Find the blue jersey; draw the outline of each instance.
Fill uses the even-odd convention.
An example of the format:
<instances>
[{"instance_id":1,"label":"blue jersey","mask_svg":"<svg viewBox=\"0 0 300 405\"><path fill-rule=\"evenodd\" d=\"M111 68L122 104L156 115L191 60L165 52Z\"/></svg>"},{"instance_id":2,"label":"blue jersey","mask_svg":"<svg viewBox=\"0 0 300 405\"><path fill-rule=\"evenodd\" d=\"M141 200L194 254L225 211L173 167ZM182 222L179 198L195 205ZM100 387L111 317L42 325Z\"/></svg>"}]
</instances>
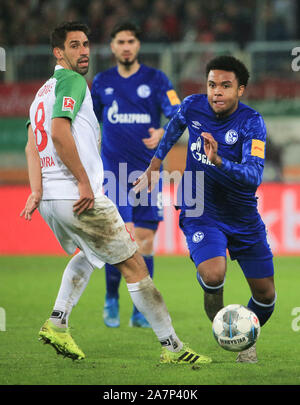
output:
<instances>
[{"instance_id":1,"label":"blue jersey","mask_svg":"<svg viewBox=\"0 0 300 405\"><path fill-rule=\"evenodd\" d=\"M162 71L141 64L139 70L128 78L122 77L118 72L117 66L96 75L93 81L91 92L94 106L94 110L98 119L102 124L102 139L101 154L105 170L110 170L118 172L119 162L127 162L128 174L136 169L144 172L157 149L148 149L141 139L149 137L148 129L152 127L156 129L161 127L160 122L162 112L168 118L172 117L178 109L180 102L170 81Z\"/></svg>"},{"instance_id":2,"label":"blue jersey","mask_svg":"<svg viewBox=\"0 0 300 405\"><path fill-rule=\"evenodd\" d=\"M251 108L240 102L236 111L228 117L218 118L210 106L206 95L196 94L184 99L179 110L169 123L163 138L156 153L156 157L163 160L165 156L187 127L189 132L186 166L180 189L181 194L179 198L182 211L181 216L186 217L187 209L191 210L190 203L197 198L203 198L204 208L201 218L208 225L221 224L221 228L226 232L253 233L264 231L265 227L257 210L257 199L255 195L257 188L261 182L263 173L266 135L266 130L264 122L260 114ZM218 143L218 153L222 160L221 168L214 166L207 158L204 151L204 140L200 133L210 132ZM196 172L204 172L204 181L197 181ZM186 194L191 194L191 198ZM191 177L186 175L190 173ZM188 185L184 183L188 181Z\"/></svg>"}]
</instances>

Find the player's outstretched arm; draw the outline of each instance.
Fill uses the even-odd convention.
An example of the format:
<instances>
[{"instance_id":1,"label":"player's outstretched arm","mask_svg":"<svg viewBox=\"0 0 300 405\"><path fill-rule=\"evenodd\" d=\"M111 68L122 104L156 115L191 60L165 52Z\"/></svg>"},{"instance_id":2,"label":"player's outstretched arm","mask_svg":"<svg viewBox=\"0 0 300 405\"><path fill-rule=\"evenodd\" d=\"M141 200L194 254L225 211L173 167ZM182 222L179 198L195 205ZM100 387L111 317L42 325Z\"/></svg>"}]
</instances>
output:
<instances>
[{"instance_id":1,"label":"player's outstretched arm","mask_svg":"<svg viewBox=\"0 0 300 405\"><path fill-rule=\"evenodd\" d=\"M36 209L39 205L42 195L42 179L40 161L39 154L37 150L34 135L30 124L28 127L28 139L25 150L27 162L29 179L31 190L32 191L27 200L26 204L24 208L20 214L21 218L23 215L26 220L31 220L33 214Z\"/></svg>"},{"instance_id":2,"label":"player's outstretched arm","mask_svg":"<svg viewBox=\"0 0 300 405\"><path fill-rule=\"evenodd\" d=\"M80 159L74 139L71 130L71 121L67 118L54 118L52 121L52 131L51 131L53 143L60 158L77 180L77 184L79 192L79 200L76 201L73 207L74 212L79 215L85 211L85 210L93 208L94 204L94 195L90 184L89 179Z\"/></svg>"}]
</instances>

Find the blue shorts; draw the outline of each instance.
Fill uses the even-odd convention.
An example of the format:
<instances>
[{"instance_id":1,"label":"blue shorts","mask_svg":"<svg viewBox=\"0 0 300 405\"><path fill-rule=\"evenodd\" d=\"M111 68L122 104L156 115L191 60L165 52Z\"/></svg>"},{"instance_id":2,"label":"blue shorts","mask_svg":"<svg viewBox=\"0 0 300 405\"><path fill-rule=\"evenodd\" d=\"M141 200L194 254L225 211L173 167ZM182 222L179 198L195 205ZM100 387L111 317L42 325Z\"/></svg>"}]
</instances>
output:
<instances>
[{"instance_id":1,"label":"blue shorts","mask_svg":"<svg viewBox=\"0 0 300 405\"><path fill-rule=\"evenodd\" d=\"M265 229L261 229L256 233L249 234L245 233L231 233L222 229L216 225L204 225L201 220L195 219L192 222L181 217L180 222L180 226L185 235L190 255L196 267L202 262L215 257L220 256L226 257L228 248L231 260L237 260L247 278L264 278L274 275L273 260L273 255L267 241Z\"/></svg>"},{"instance_id":2,"label":"blue shorts","mask_svg":"<svg viewBox=\"0 0 300 405\"><path fill-rule=\"evenodd\" d=\"M135 227L140 227L153 230L157 230L159 222L163 220L162 188L162 178L158 183L152 192L153 193L148 193L145 189L142 195L135 195L133 189L133 185L126 182L120 182L116 174L114 187L107 187L109 180L105 171L104 174L104 192L116 205L124 222L133 222Z\"/></svg>"}]
</instances>

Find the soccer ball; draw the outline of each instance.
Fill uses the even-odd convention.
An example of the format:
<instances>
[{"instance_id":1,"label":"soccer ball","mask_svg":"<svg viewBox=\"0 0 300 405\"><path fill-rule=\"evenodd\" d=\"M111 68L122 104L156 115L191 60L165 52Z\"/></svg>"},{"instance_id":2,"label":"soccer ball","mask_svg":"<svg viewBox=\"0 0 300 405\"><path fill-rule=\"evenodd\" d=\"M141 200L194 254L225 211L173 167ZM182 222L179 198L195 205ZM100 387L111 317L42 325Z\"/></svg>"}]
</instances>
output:
<instances>
[{"instance_id":1,"label":"soccer ball","mask_svg":"<svg viewBox=\"0 0 300 405\"><path fill-rule=\"evenodd\" d=\"M213 321L212 328L215 339L222 348L229 351L242 351L251 347L258 339L260 332L260 324L256 314L248 308L239 304L231 304L221 309L216 315Z\"/></svg>"}]
</instances>

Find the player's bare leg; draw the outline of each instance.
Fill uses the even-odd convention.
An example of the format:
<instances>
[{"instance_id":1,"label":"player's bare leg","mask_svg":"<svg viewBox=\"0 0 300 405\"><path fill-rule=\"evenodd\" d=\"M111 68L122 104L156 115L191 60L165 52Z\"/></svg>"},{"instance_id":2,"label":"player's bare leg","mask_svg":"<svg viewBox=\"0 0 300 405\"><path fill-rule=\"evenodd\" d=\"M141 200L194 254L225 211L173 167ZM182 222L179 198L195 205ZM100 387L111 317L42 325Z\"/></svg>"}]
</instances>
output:
<instances>
[{"instance_id":1,"label":"player's bare leg","mask_svg":"<svg viewBox=\"0 0 300 405\"><path fill-rule=\"evenodd\" d=\"M219 256L214 258L207 260L199 264L197 270L198 270L197 277L200 284L204 291L204 308L207 315L212 322L217 312L224 307L223 296L223 287L226 270L226 258L222 256Z\"/></svg>"},{"instance_id":2,"label":"player's bare leg","mask_svg":"<svg viewBox=\"0 0 300 405\"><path fill-rule=\"evenodd\" d=\"M214 294L204 291L204 308L207 315L212 322L214 318L217 313L218 312L224 307L223 292L223 287L222 287Z\"/></svg>"}]
</instances>

